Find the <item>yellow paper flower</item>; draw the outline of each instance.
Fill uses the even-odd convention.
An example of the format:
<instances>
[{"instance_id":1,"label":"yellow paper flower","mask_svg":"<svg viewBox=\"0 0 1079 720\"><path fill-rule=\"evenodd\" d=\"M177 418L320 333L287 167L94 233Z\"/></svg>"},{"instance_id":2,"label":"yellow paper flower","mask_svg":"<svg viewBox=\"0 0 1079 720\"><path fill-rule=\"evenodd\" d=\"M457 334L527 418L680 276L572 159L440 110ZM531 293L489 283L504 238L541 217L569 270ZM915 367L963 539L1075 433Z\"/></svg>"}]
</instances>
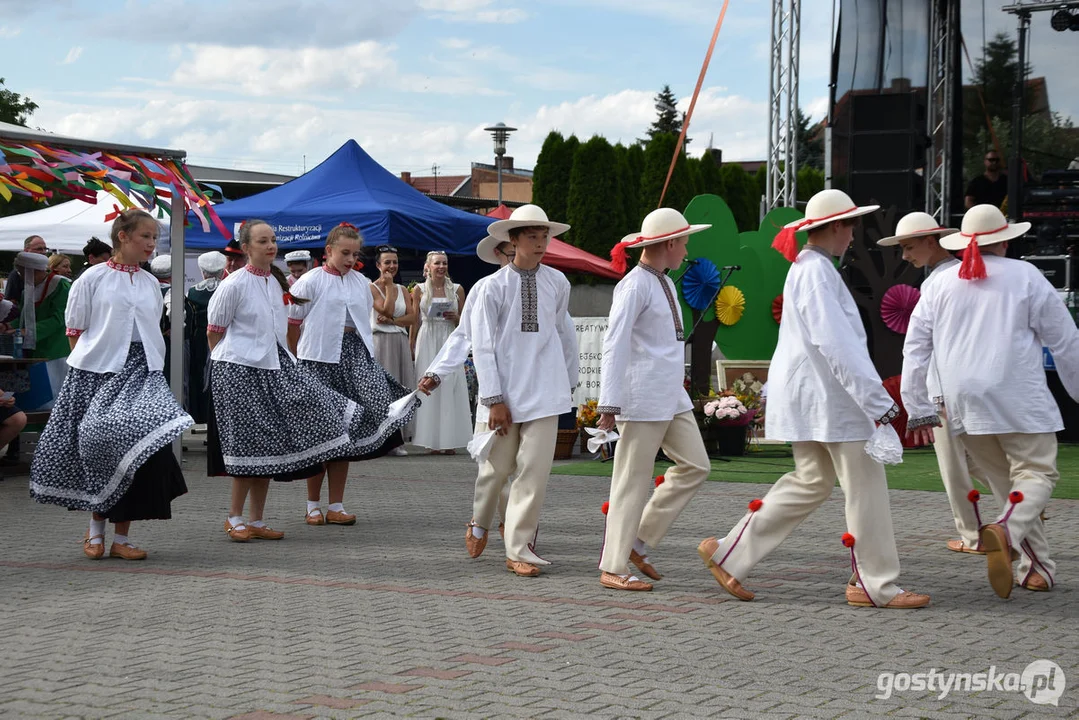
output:
<instances>
[{"instance_id":1,"label":"yellow paper flower","mask_svg":"<svg viewBox=\"0 0 1079 720\"><path fill-rule=\"evenodd\" d=\"M741 319L745 306L745 298L741 290L734 286L728 285L723 288L718 295L715 304L717 319L723 324L729 326L733 325Z\"/></svg>"}]
</instances>

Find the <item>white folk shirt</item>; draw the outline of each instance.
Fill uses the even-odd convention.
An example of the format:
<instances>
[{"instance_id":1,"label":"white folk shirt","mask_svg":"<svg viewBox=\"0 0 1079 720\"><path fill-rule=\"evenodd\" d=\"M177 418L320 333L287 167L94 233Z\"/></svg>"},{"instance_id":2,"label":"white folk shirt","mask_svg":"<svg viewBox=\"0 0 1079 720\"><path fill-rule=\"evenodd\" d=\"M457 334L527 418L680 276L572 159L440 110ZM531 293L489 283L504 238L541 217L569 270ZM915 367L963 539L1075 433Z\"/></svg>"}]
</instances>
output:
<instances>
[{"instance_id":1,"label":"white folk shirt","mask_svg":"<svg viewBox=\"0 0 1079 720\"><path fill-rule=\"evenodd\" d=\"M790 442L811 441L830 443L868 440L874 433L876 420L892 420L899 411L885 389L868 353L866 334L855 302L829 256L813 246L806 246L788 272L783 289L783 311L777 346L769 368L769 390L765 426L766 438Z\"/></svg>"},{"instance_id":2,"label":"white folk shirt","mask_svg":"<svg viewBox=\"0 0 1079 720\"><path fill-rule=\"evenodd\" d=\"M442 376L447 375L460 369L467 359L472 343L471 319L474 306L484 284L488 277L483 277L474 284L465 301L460 313L458 326L451 333L431 364L424 372L423 377L432 377L441 382Z\"/></svg>"},{"instance_id":3,"label":"white folk shirt","mask_svg":"<svg viewBox=\"0 0 1079 720\"><path fill-rule=\"evenodd\" d=\"M940 372L946 412L953 434L1047 433L1064 429L1059 409L1046 384L1041 347L1049 347L1064 387L1073 398L1079 398L1079 330L1057 292L1036 267L1027 262L985 254L986 279L965 280L958 277L959 266L949 267L925 290L912 315L904 346L902 394L912 425L928 418L935 420L936 410L916 388L923 388L932 355Z\"/></svg>"},{"instance_id":4,"label":"white folk shirt","mask_svg":"<svg viewBox=\"0 0 1079 720\"><path fill-rule=\"evenodd\" d=\"M573 408L572 393L578 381L579 361L575 329L568 312L570 284L562 273L542 264L534 270L521 270L511 263L489 277L475 306L472 320L473 354L479 385L480 406L477 410L477 422L486 422L491 404L506 403L515 424L562 414Z\"/></svg>"},{"instance_id":5,"label":"white folk shirt","mask_svg":"<svg viewBox=\"0 0 1079 720\"><path fill-rule=\"evenodd\" d=\"M277 346L288 352L287 337L287 314L283 291L277 279L270 274L248 265L243 270L232 273L225 278L211 297L208 309L208 330L225 334L210 354L214 361L229 362L264 369L280 370Z\"/></svg>"},{"instance_id":6,"label":"white folk shirt","mask_svg":"<svg viewBox=\"0 0 1079 720\"><path fill-rule=\"evenodd\" d=\"M928 397L931 402L939 406L943 401L943 392L941 388L940 375L935 358L931 357L927 377L927 387ZM921 289L923 293L940 275L940 271L960 263L955 257L949 257L936 265L931 269L929 274L922 283Z\"/></svg>"},{"instance_id":7,"label":"white folk shirt","mask_svg":"<svg viewBox=\"0 0 1079 720\"><path fill-rule=\"evenodd\" d=\"M71 286L65 313L67 335L80 337L67 360L69 367L96 373L117 373L123 368L132 338L141 338L150 371L161 371L164 365L165 345L160 326L163 304L159 283L153 275L137 266L123 265L110 261L87 268Z\"/></svg>"},{"instance_id":8,"label":"white folk shirt","mask_svg":"<svg viewBox=\"0 0 1079 720\"><path fill-rule=\"evenodd\" d=\"M373 340L369 317L373 303L369 280L359 272L350 270L343 275L325 264L306 273L292 285L292 295L310 300L304 304L295 303L288 306L289 324L304 325L297 347L297 356L301 359L327 363L339 363L344 331L348 328L355 330L373 357Z\"/></svg>"},{"instance_id":9,"label":"white folk shirt","mask_svg":"<svg viewBox=\"0 0 1079 720\"><path fill-rule=\"evenodd\" d=\"M597 412L613 414L621 421L669 421L679 414L692 410L692 402L684 387L684 367L685 347L681 313L674 284L666 274L639 263L616 286L606 334L604 338L601 371L601 387Z\"/></svg>"}]
</instances>

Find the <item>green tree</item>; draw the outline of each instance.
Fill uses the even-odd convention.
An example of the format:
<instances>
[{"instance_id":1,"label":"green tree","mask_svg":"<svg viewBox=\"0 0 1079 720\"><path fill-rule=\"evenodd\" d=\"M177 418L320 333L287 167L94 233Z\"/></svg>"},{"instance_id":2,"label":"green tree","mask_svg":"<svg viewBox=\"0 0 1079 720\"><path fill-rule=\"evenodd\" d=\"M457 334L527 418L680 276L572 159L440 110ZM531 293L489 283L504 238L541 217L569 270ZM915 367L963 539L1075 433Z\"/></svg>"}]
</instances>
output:
<instances>
[{"instance_id":1,"label":"green tree","mask_svg":"<svg viewBox=\"0 0 1079 720\"><path fill-rule=\"evenodd\" d=\"M823 135L813 138L816 125L811 125L809 117L803 113L799 106L796 110L796 125L797 166L799 170L804 167L810 167L820 170L824 170L824 158Z\"/></svg>"},{"instance_id":2,"label":"green tree","mask_svg":"<svg viewBox=\"0 0 1079 720\"><path fill-rule=\"evenodd\" d=\"M610 143L603 136L593 136L590 140L578 146L575 152L570 177L570 187L566 220L573 228L572 241L574 245L601 257L607 257L615 239L628 232L623 203L614 201L620 197L620 178L617 169L617 155Z\"/></svg>"},{"instance_id":3,"label":"green tree","mask_svg":"<svg viewBox=\"0 0 1079 720\"><path fill-rule=\"evenodd\" d=\"M647 143L644 153L644 165L640 182L640 199L641 217L657 207L671 163L678 137L672 134L659 134ZM694 196L692 181L689 172L686 155L684 149L679 154L662 206L683 210Z\"/></svg>"},{"instance_id":4,"label":"green tree","mask_svg":"<svg viewBox=\"0 0 1079 720\"><path fill-rule=\"evenodd\" d=\"M1024 117L1022 155L1032 179L1037 181L1045 170L1067 168L1073 158L1079 157L1079 136L1071 120L1054 113L1050 116L1041 114ZM987 128L982 128L975 137L975 142L964 147L964 169L966 178L971 178L983 173L984 148L991 147L991 139ZM1011 153L1011 121L994 117L993 128L1002 145L1001 149L1006 159Z\"/></svg>"},{"instance_id":5,"label":"green tree","mask_svg":"<svg viewBox=\"0 0 1079 720\"><path fill-rule=\"evenodd\" d=\"M734 217L737 226L742 232L755 230L759 228L760 198L755 178L746 173L739 164L724 164L720 171L725 191L724 198Z\"/></svg>"},{"instance_id":6,"label":"green tree","mask_svg":"<svg viewBox=\"0 0 1079 720\"><path fill-rule=\"evenodd\" d=\"M558 131L552 131L545 140L537 160L533 175L533 202L542 208L553 221L563 221L567 216L567 205L574 152L579 142L575 136L565 139Z\"/></svg>"},{"instance_id":7,"label":"green tree","mask_svg":"<svg viewBox=\"0 0 1079 720\"><path fill-rule=\"evenodd\" d=\"M627 147L625 159L626 169L622 190L627 214L627 220L631 228L635 226L639 228L644 216L641 212L642 205L640 196L641 178L644 167L644 146L639 143L634 143Z\"/></svg>"},{"instance_id":8,"label":"green tree","mask_svg":"<svg viewBox=\"0 0 1079 720\"><path fill-rule=\"evenodd\" d=\"M998 33L984 47L984 58L979 58L975 64L973 83L981 88L988 113L991 118L1011 118L1011 111L1013 90L1018 78L1019 70L1018 51L1015 41L1005 33Z\"/></svg>"},{"instance_id":9,"label":"green tree","mask_svg":"<svg viewBox=\"0 0 1079 720\"><path fill-rule=\"evenodd\" d=\"M664 85L661 91L654 96L654 102L657 113L657 117L646 132L649 141L662 134L670 134L679 135L682 131L684 116L676 109L677 99L669 85ZM689 145L690 139L686 138L685 145Z\"/></svg>"},{"instance_id":10,"label":"green tree","mask_svg":"<svg viewBox=\"0 0 1079 720\"><path fill-rule=\"evenodd\" d=\"M825 183L823 170L813 167L799 167L797 174L797 200L801 202L807 202L814 195L824 189Z\"/></svg>"},{"instance_id":11,"label":"green tree","mask_svg":"<svg viewBox=\"0 0 1079 720\"><path fill-rule=\"evenodd\" d=\"M0 121L25 127L30 117L39 106L28 98L12 91L4 87L5 79L0 76Z\"/></svg>"},{"instance_id":12,"label":"green tree","mask_svg":"<svg viewBox=\"0 0 1079 720\"><path fill-rule=\"evenodd\" d=\"M700 179L700 194L713 194L723 198L724 190L720 169L716 162L715 156L711 151L706 151L699 161Z\"/></svg>"}]
</instances>

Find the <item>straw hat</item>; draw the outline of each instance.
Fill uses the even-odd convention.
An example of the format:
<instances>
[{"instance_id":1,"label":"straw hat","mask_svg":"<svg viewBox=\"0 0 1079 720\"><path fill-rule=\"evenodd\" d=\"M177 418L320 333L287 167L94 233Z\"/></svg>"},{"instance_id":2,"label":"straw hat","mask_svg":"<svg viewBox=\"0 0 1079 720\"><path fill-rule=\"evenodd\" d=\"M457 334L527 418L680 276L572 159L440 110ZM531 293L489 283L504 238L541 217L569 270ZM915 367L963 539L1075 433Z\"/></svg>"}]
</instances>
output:
<instances>
[{"instance_id":1,"label":"straw hat","mask_svg":"<svg viewBox=\"0 0 1079 720\"><path fill-rule=\"evenodd\" d=\"M483 261L490 264L497 265L501 264L495 251L499 245L507 241L489 235L478 243L476 252L477 256Z\"/></svg>"},{"instance_id":2,"label":"straw hat","mask_svg":"<svg viewBox=\"0 0 1079 720\"><path fill-rule=\"evenodd\" d=\"M617 272L624 273L626 268L626 250L630 248L640 248L696 233L711 228L711 224L690 224L680 212L672 208L659 208L649 213L642 222L641 230L625 236L611 249L612 265Z\"/></svg>"},{"instance_id":3,"label":"straw hat","mask_svg":"<svg viewBox=\"0 0 1079 720\"><path fill-rule=\"evenodd\" d=\"M549 237L555 237L570 229L570 225L550 221L544 211L536 205L526 204L513 210L509 218L497 221L488 226L488 233L500 242L509 241L509 231L516 228L539 226L548 227Z\"/></svg>"},{"instance_id":4,"label":"straw hat","mask_svg":"<svg viewBox=\"0 0 1079 720\"><path fill-rule=\"evenodd\" d=\"M1017 238L1026 233L1032 227L1030 222L1008 223L1000 209L990 204L982 204L973 207L964 215L960 232L941 239L941 246L948 250L963 250L963 257L959 272L959 278L967 280L975 280L987 277L986 269L979 248Z\"/></svg>"},{"instance_id":5,"label":"straw hat","mask_svg":"<svg viewBox=\"0 0 1079 720\"><path fill-rule=\"evenodd\" d=\"M791 262L795 261L798 253L796 233L815 229L830 223L853 218L870 213L878 209L880 205L857 206L846 193L835 189L826 189L814 195L807 204L804 219L786 224L774 240L772 246Z\"/></svg>"},{"instance_id":6,"label":"straw hat","mask_svg":"<svg viewBox=\"0 0 1079 720\"><path fill-rule=\"evenodd\" d=\"M927 213L921 212L912 212L904 216L897 224L895 235L880 239L877 243L880 246L888 247L897 245L900 241L904 240L937 235L941 237L959 232L957 228L950 228L940 227L935 218Z\"/></svg>"}]
</instances>

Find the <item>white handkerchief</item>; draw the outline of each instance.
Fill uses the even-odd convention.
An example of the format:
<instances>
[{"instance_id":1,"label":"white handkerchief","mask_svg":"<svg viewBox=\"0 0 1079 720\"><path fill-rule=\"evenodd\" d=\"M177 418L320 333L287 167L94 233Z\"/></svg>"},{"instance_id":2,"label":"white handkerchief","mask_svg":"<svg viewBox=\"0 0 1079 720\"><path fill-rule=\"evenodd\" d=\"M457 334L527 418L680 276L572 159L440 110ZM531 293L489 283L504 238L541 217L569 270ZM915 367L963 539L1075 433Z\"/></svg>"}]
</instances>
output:
<instances>
[{"instance_id":1,"label":"white handkerchief","mask_svg":"<svg viewBox=\"0 0 1079 720\"><path fill-rule=\"evenodd\" d=\"M401 418L406 414L408 409L413 401L417 396L418 391L414 391L390 404L387 410L387 420L395 420Z\"/></svg>"},{"instance_id":2,"label":"white handkerchief","mask_svg":"<svg viewBox=\"0 0 1079 720\"><path fill-rule=\"evenodd\" d=\"M467 449L471 457L479 464L483 464L489 455L496 436L496 430L492 430L475 434L473 438L467 443Z\"/></svg>"},{"instance_id":3,"label":"white handkerchief","mask_svg":"<svg viewBox=\"0 0 1079 720\"><path fill-rule=\"evenodd\" d=\"M865 444L865 452L876 461L889 465L896 465L902 462L903 448L899 436L891 424L881 424Z\"/></svg>"},{"instance_id":4,"label":"white handkerchief","mask_svg":"<svg viewBox=\"0 0 1079 720\"><path fill-rule=\"evenodd\" d=\"M596 453L605 444L615 441L619 439L619 434L615 430L607 431L596 428L584 428L591 437L587 440L587 448L590 453Z\"/></svg>"}]
</instances>

